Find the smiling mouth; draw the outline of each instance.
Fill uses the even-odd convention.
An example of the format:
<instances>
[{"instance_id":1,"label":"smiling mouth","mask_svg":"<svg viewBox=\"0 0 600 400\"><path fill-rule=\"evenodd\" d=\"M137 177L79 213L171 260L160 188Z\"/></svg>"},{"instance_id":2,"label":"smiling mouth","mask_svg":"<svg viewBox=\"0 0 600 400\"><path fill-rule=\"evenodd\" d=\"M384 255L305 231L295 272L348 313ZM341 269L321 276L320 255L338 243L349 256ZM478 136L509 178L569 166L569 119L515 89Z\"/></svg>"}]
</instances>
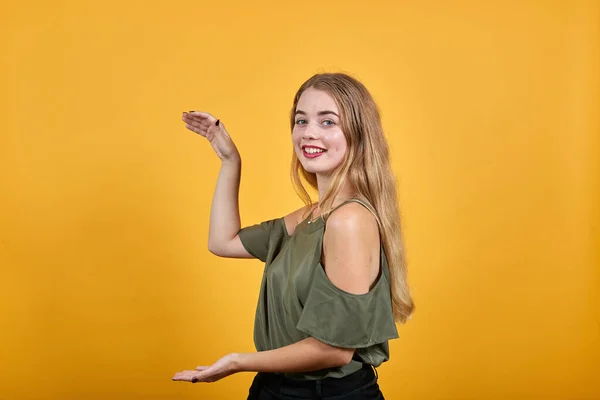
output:
<instances>
[{"instance_id":1,"label":"smiling mouth","mask_svg":"<svg viewBox=\"0 0 600 400\"><path fill-rule=\"evenodd\" d=\"M325 151L323 149L311 148L306 148L303 150L307 153L312 154L321 153Z\"/></svg>"},{"instance_id":2,"label":"smiling mouth","mask_svg":"<svg viewBox=\"0 0 600 400\"><path fill-rule=\"evenodd\" d=\"M326 152L326 150L314 147L304 147L302 148L303 154L304 156L308 158L314 158L319 156Z\"/></svg>"}]
</instances>

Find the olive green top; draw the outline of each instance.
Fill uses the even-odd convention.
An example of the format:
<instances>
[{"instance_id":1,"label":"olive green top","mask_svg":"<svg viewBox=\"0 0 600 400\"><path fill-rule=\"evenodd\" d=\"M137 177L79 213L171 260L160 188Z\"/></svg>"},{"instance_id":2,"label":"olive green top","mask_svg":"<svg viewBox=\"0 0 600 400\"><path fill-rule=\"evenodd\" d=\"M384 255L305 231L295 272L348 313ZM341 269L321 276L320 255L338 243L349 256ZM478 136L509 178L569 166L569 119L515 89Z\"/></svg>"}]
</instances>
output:
<instances>
[{"instance_id":1,"label":"olive green top","mask_svg":"<svg viewBox=\"0 0 600 400\"><path fill-rule=\"evenodd\" d=\"M392 309L389 272L386 257L380 242L380 273L377 281L368 293L358 295L347 292L334 285L328 278L321 262L321 257L325 220L321 217L313 221L308 218L299 223L292 237L288 234L283 217L243 228L238 232L242 243L248 253L266 263L263 275L255 318L254 339L257 351L271 350L295 343L311 336L327 344L339 347L356 349L353 359L348 365L311 372L284 375L298 379L317 379L327 377L341 377L355 372L365 363L377 366L389 359L388 340L398 337ZM336 208L351 201L359 202L371 210L370 206L353 197Z\"/></svg>"}]
</instances>

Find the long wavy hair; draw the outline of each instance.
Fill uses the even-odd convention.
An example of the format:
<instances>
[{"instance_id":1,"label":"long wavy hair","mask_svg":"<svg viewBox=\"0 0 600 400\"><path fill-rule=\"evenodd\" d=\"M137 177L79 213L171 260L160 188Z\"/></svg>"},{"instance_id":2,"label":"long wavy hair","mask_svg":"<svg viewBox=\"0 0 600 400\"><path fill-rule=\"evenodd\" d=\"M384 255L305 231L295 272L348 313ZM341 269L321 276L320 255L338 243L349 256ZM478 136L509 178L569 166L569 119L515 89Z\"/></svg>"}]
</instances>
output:
<instances>
[{"instance_id":1,"label":"long wavy hair","mask_svg":"<svg viewBox=\"0 0 600 400\"><path fill-rule=\"evenodd\" d=\"M402 237L395 176L390 165L388 144L383 132L379 110L372 96L363 84L351 76L341 73L322 73L313 76L301 85L295 96L290 116L291 130L295 127L295 113L300 96L306 89L311 88L324 91L333 97L340 111L341 128L347 141L347 150L342 163L332 172L331 184L323 198L320 207L324 214L331 210L333 202L343 184L348 181L357 192L358 196L366 199L374 210L390 271L392 304L395 320L404 324L410 317L414 309L414 304L410 294L407 278L406 261ZM316 175L305 170L293 151L291 167L292 182L295 190L304 203L312 210L313 202L302 181L301 176L314 190L318 190Z\"/></svg>"}]
</instances>

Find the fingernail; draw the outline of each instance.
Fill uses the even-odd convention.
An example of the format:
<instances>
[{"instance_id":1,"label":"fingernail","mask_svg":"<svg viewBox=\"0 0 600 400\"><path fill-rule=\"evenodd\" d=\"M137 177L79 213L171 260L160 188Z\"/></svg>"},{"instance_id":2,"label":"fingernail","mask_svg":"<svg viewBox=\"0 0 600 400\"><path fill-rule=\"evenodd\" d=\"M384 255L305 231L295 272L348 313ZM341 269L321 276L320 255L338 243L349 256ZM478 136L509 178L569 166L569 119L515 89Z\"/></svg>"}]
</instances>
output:
<instances>
[{"instance_id":1,"label":"fingernail","mask_svg":"<svg viewBox=\"0 0 600 400\"><path fill-rule=\"evenodd\" d=\"M189 113L193 113L195 111L191 110L193 111L189 111Z\"/></svg>"},{"instance_id":2,"label":"fingernail","mask_svg":"<svg viewBox=\"0 0 600 400\"><path fill-rule=\"evenodd\" d=\"M217 125L215 126L219 126L220 120L218 119L215 124Z\"/></svg>"}]
</instances>

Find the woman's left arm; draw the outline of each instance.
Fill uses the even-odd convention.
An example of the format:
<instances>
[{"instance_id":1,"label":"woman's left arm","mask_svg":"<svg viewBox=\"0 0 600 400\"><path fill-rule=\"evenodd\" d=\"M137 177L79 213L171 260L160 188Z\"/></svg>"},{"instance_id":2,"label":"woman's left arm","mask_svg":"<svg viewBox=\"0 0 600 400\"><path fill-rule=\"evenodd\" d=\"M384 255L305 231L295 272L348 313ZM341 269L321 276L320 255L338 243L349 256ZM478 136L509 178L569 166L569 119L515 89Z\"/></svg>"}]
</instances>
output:
<instances>
[{"instance_id":1,"label":"woman's left arm","mask_svg":"<svg viewBox=\"0 0 600 400\"><path fill-rule=\"evenodd\" d=\"M310 337L296 343L273 350L253 353L239 353L237 358L239 371L277 372L288 373L293 373L313 371L322 369L342 366L348 364L352 359L354 353L354 349L350 349L335 347L324 343L312 337Z\"/></svg>"},{"instance_id":2,"label":"woman's left arm","mask_svg":"<svg viewBox=\"0 0 600 400\"><path fill-rule=\"evenodd\" d=\"M355 349L348 349L331 346L311 337L309 337L296 343L272 350L250 353L231 353L220 359L211 366L198 366L196 370L184 371L176 373L172 380L177 381L202 382L213 382L238 372L268 372L291 373L305 372L346 365L351 361Z\"/></svg>"}]
</instances>

